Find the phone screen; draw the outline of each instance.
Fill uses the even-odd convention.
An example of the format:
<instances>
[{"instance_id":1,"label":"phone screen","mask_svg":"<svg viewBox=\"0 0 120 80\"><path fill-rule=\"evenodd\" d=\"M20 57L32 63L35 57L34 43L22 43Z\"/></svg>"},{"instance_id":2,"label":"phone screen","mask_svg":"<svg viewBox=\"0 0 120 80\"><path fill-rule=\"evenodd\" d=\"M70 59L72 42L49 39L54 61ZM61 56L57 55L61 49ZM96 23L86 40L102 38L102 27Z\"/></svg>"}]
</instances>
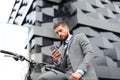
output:
<instances>
[{"instance_id":1,"label":"phone screen","mask_svg":"<svg viewBox=\"0 0 120 80\"><path fill-rule=\"evenodd\" d=\"M55 46L51 46L50 49L51 51L59 49Z\"/></svg>"}]
</instances>

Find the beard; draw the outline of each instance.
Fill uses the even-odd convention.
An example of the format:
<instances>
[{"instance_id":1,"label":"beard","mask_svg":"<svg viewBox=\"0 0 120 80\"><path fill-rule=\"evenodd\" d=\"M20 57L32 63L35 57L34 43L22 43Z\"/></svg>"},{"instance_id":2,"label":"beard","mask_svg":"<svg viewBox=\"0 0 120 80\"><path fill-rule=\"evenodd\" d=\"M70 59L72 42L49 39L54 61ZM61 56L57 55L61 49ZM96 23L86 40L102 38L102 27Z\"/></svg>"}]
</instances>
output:
<instances>
[{"instance_id":1,"label":"beard","mask_svg":"<svg viewBox=\"0 0 120 80\"><path fill-rule=\"evenodd\" d=\"M64 41L68 38L68 34L64 35L66 36L61 36L61 40Z\"/></svg>"}]
</instances>

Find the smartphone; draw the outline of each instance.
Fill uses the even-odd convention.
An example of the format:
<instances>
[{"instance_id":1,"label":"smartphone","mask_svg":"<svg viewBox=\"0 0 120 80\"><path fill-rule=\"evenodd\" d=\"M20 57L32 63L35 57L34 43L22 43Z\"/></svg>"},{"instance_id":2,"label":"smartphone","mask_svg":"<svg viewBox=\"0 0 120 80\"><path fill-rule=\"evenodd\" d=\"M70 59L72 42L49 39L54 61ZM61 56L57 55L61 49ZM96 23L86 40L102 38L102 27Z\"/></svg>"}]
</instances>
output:
<instances>
[{"instance_id":1,"label":"smartphone","mask_svg":"<svg viewBox=\"0 0 120 80\"><path fill-rule=\"evenodd\" d=\"M56 47L58 46L51 46L50 49L51 51L59 49Z\"/></svg>"}]
</instances>

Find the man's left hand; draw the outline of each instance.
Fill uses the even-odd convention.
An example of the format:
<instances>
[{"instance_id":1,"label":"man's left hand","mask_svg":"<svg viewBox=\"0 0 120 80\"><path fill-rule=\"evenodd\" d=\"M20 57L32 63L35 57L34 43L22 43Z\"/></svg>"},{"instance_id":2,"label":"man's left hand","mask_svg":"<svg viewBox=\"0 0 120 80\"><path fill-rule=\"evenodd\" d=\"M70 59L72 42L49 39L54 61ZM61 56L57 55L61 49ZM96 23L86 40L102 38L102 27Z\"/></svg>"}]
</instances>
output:
<instances>
[{"instance_id":1,"label":"man's left hand","mask_svg":"<svg viewBox=\"0 0 120 80\"><path fill-rule=\"evenodd\" d=\"M80 80L82 76L83 75L78 72L74 72L69 78L69 80Z\"/></svg>"}]
</instances>

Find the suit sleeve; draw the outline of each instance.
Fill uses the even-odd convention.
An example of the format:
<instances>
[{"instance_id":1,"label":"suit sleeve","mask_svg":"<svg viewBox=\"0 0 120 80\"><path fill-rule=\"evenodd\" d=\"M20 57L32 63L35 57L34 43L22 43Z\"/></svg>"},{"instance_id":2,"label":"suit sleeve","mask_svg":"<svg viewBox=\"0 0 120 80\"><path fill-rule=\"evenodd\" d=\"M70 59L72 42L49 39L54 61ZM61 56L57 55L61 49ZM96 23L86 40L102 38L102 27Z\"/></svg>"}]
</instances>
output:
<instances>
[{"instance_id":1,"label":"suit sleeve","mask_svg":"<svg viewBox=\"0 0 120 80\"><path fill-rule=\"evenodd\" d=\"M93 57L93 50L90 42L84 33L81 33L80 38L79 36L80 40L79 38L80 42L79 40L80 44L80 46L82 50L84 58L83 59L82 63L80 64L78 69L81 69L85 71L85 74L87 72L90 65L89 65L91 61L91 60Z\"/></svg>"}]
</instances>

